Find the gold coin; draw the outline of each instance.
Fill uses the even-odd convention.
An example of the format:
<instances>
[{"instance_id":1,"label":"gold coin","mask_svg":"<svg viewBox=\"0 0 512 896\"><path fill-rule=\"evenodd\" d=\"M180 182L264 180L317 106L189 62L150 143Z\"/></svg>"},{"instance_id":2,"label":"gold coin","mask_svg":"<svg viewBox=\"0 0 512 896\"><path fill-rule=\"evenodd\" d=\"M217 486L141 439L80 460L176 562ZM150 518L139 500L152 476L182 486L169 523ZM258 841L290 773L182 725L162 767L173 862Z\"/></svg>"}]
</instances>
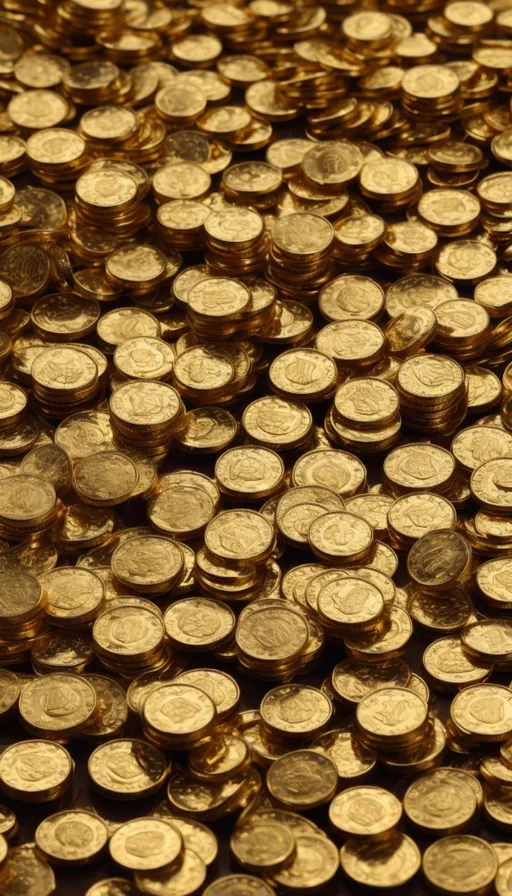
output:
<instances>
[{"instance_id":1,"label":"gold coin","mask_svg":"<svg viewBox=\"0 0 512 896\"><path fill-rule=\"evenodd\" d=\"M427 717L427 705L417 694L406 688L382 688L363 697L356 709L356 725L361 738L371 745L381 745L384 749L421 739L424 733Z\"/></svg>"},{"instance_id":2,"label":"gold coin","mask_svg":"<svg viewBox=\"0 0 512 896\"><path fill-rule=\"evenodd\" d=\"M273 526L260 514L253 511L243 510L233 510L220 513L207 525L205 535L205 545L214 557L221 560L237 563L257 562L267 557L272 550L274 538Z\"/></svg>"},{"instance_id":3,"label":"gold coin","mask_svg":"<svg viewBox=\"0 0 512 896\"><path fill-rule=\"evenodd\" d=\"M306 646L309 634L307 623L299 611L284 604L282 608L265 608L257 609L249 615L239 620L236 630L236 641L238 649L250 661L261 663L278 664L289 661L299 656Z\"/></svg>"},{"instance_id":4,"label":"gold coin","mask_svg":"<svg viewBox=\"0 0 512 896\"><path fill-rule=\"evenodd\" d=\"M114 800L130 800L142 798L156 792L168 775L169 765L162 752L145 741L134 739L119 739L99 746L90 756L88 762L88 771L93 787L103 795Z\"/></svg>"},{"instance_id":5,"label":"gold coin","mask_svg":"<svg viewBox=\"0 0 512 896\"><path fill-rule=\"evenodd\" d=\"M445 637L432 642L426 649L423 655L423 664L433 684L441 690L456 691L463 687L484 681L491 675L492 665L473 661L462 649L460 638L456 637Z\"/></svg>"},{"instance_id":6,"label":"gold coin","mask_svg":"<svg viewBox=\"0 0 512 896\"><path fill-rule=\"evenodd\" d=\"M453 700L450 709L450 717L459 732L464 736L484 742L499 742L507 740L512 729L512 701L508 698L509 690L503 686L491 684L479 684L463 689Z\"/></svg>"},{"instance_id":7,"label":"gold coin","mask_svg":"<svg viewBox=\"0 0 512 896\"><path fill-rule=\"evenodd\" d=\"M206 865L210 865L215 861L218 850L218 846L216 837L208 827L193 819L174 817L167 803L161 803L155 809L152 814L170 820L174 828L178 829L182 836L184 845L186 849L192 849L196 854L201 856Z\"/></svg>"},{"instance_id":8,"label":"gold coin","mask_svg":"<svg viewBox=\"0 0 512 896\"><path fill-rule=\"evenodd\" d=\"M462 832L471 828L477 811L477 801L469 785L463 784L456 774L450 778L449 774L444 772L438 776L434 770L411 784L407 790L404 799L404 810L408 818L414 825L430 834L440 836ZM445 807L441 816L439 816L438 805Z\"/></svg>"},{"instance_id":9,"label":"gold coin","mask_svg":"<svg viewBox=\"0 0 512 896\"><path fill-rule=\"evenodd\" d=\"M363 490L366 483L366 468L360 459L349 453L337 449L321 448L303 454L294 465L292 472L293 486L320 486L329 488L338 493L342 498L349 497Z\"/></svg>"},{"instance_id":10,"label":"gold coin","mask_svg":"<svg viewBox=\"0 0 512 896\"><path fill-rule=\"evenodd\" d=\"M70 786L74 771L74 764L67 750L61 745L44 740L22 741L7 747L0 758L0 780L5 793L16 799L25 802L41 803L52 800L61 794Z\"/></svg>"},{"instance_id":11,"label":"gold coin","mask_svg":"<svg viewBox=\"0 0 512 896\"><path fill-rule=\"evenodd\" d=\"M394 833L402 814L402 807L399 800L388 791L378 787L360 785L350 788L335 796L329 807L329 822L345 837L363 837L368 840L384 840Z\"/></svg>"},{"instance_id":12,"label":"gold coin","mask_svg":"<svg viewBox=\"0 0 512 896\"><path fill-rule=\"evenodd\" d=\"M512 862L508 861L510 857L504 860L500 861L500 854L498 851L498 856L499 866L494 883L498 896L508 896L512 890L512 880L511 876L512 872ZM504 844L492 844L496 853L498 847L500 847Z\"/></svg>"},{"instance_id":13,"label":"gold coin","mask_svg":"<svg viewBox=\"0 0 512 896\"><path fill-rule=\"evenodd\" d=\"M142 893L151 896L158 896L163 892L173 891L181 896L187 896L197 891L204 883L207 872L207 867L201 857L190 848L185 848L183 855L183 861L178 870L173 871L166 868L156 871L143 872L139 871L135 873L135 881L137 889Z\"/></svg>"},{"instance_id":14,"label":"gold coin","mask_svg":"<svg viewBox=\"0 0 512 896\"><path fill-rule=\"evenodd\" d=\"M143 536L130 539L117 547L112 558L112 570L116 578L122 585L139 593L157 594L168 590L178 577L183 569L184 558L180 548L168 538L161 536Z\"/></svg>"},{"instance_id":15,"label":"gold coin","mask_svg":"<svg viewBox=\"0 0 512 896\"><path fill-rule=\"evenodd\" d=\"M235 617L233 612L226 604L204 598L188 598L175 603L168 608L164 616L164 622L167 635L174 646L185 651L200 651L217 649L230 639L234 631L235 625Z\"/></svg>"},{"instance_id":16,"label":"gold coin","mask_svg":"<svg viewBox=\"0 0 512 896\"><path fill-rule=\"evenodd\" d=\"M283 685L273 689L267 693L261 702L260 710L263 722L271 731L281 736L296 737L302 737L318 733L327 725L332 714L332 705L326 696L319 690L310 686L302 685Z\"/></svg>"},{"instance_id":17,"label":"gold coin","mask_svg":"<svg viewBox=\"0 0 512 896\"><path fill-rule=\"evenodd\" d=\"M438 446L425 443L412 443L394 448L386 457L383 464L383 470L385 478L391 485L393 489L399 492L408 491L429 491L446 487L454 473L455 467L455 462L450 452Z\"/></svg>"},{"instance_id":18,"label":"gold coin","mask_svg":"<svg viewBox=\"0 0 512 896\"><path fill-rule=\"evenodd\" d=\"M456 532L441 529L424 535L414 544L409 553L407 561L408 572L412 579L422 588L434 590L440 590L447 589L467 575L467 571L471 561L471 548L467 541Z\"/></svg>"},{"instance_id":19,"label":"gold coin","mask_svg":"<svg viewBox=\"0 0 512 896\"><path fill-rule=\"evenodd\" d=\"M399 886L408 882L418 872L421 862L421 855L415 842L405 834L397 833L396 835L379 843L367 842L356 839L349 839L343 846L340 853L341 866L346 875L353 881L372 887L380 887L384 880L387 887Z\"/></svg>"},{"instance_id":20,"label":"gold coin","mask_svg":"<svg viewBox=\"0 0 512 896\"><path fill-rule=\"evenodd\" d=\"M318 557L340 563L361 560L369 553L373 543L373 531L369 523L362 518L350 513L339 511L335 511L324 514L313 521L308 533L308 540L311 548Z\"/></svg>"},{"instance_id":21,"label":"gold coin","mask_svg":"<svg viewBox=\"0 0 512 896\"><path fill-rule=\"evenodd\" d=\"M143 607L132 606L128 609L124 606L107 609L96 619L93 629L93 637L96 649L101 656L115 661L117 659L127 662L135 662L153 656L162 645L164 636L164 627L163 620L150 610Z\"/></svg>"},{"instance_id":22,"label":"gold coin","mask_svg":"<svg viewBox=\"0 0 512 896\"><path fill-rule=\"evenodd\" d=\"M268 819L259 819L254 817L233 832L230 841L231 852L238 863L248 870L263 873L271 873L278 870L292 860L296 849L295 837L288 827L276 821Z\"/></svg>"},{"instance_id":23,"label":"gold coin","mask_svg":"<svg viewBox=\"0 0 512 896\"><path fill-rule=\"evenodd\" d=\"M35 841L38 849L47 860L56 864L71 865L78 865L85 864L96 859L103 852L108 840L108 831L105 822L97 815L77 809L53 814L40 823L35 832Z\"/></svg>"},{"instance_id":24,"label":"gold coin","mask_svg":"<svg viewBox=\"0 0 512 896\"><path fill-rule=\"evenodd\" d=\"M216 709L213 700L200 688L187 684L175 683L163 684L151 691L145 699L142 710L144 724L171 743L180 740L184 742L196 739L207 733L211 727L216 715Z\"/></svg>"},{"instance_id":25,"label":"gold coin","mask_svg":"<svg viewBox=\"0 0 512 896\"><path fill-rule=\"evenodd\" d=\"M69 673L51 673L30 684L20 696L19 709L24 725L34 734L48 732L58 735L59 733L74 732L83 729L92 718L96 708L96 695L92 686L76 675Z\"/></svg>"},{"instance_id":26,"label":"gold coin","mask_svg":"<svg viewBox=\"0 0 512 896\"><path fill-rule=\"evenodd\" d=\"M16 818L12 810L5 806L0 806L0 832L5 839L8 840L15 836L18 826Z\"/></svg>"},{"instance_id":27,"label":"gold coin","mask_svg":"<svg viewBox=\"0 0 512 896\"><path fill-rule=\"evenodd\" d=\"M488 893L498 870L498 862L491 845L478 837L467 835L454 835L439 840L428 847L423 856L423 872L429 884L442 893Z\"/></svg>"},{"instance_id":28,"label":"gold coin","mask_svg":"<svg viewBox=\"0 0 512 896\"><path fill-rule=\"evenodd\" d=\"M183 841L180 833L169 821L158 818L147 817L128 821L117 828L109 842L109 849L112 859L123 867L135 871L155 870L174 865L180 857L183 849Z\"/></svg>"},{"instance_id":29,"label":"gold coin","mask_svg":"<svg viewBox=\"0 0 512 896\"><path fill-rule=\"evenodd\" d=\"M135 489L138 483L139 477L137 466L125 453L113 451L91 455L80 460L73 470L73 485L76 493L84 503L107 507L118 505L128 499Z\"/></svg>"},{"instance_id":30,"label":"gold coin","mask_svg":"<svg viewBox=\"0 0 512 896\"><path fill-rule=\"evenodd\" d=\"M107 676L95 674L87 674L83 677L95 689L99 714L87 728L87 732L82 735L86 739L99 740L121 735L128 717L128 707L124 689L113 679Z\"/></svg>"},{"instance_id":31,"label":"gold coin","mask_svg":"<svg viewBox=\"0 0 512 896\"><path fill-rule=\"evenodd\" d=\"M277 453L267 447L249 447L232 448L222 454L217 461L215 467L215 476L221 491L229 496L241 496L242 500L255 500L269 495L280 490L285 477L285 468L282 460Z\"/></svg>"},{"instance_id":32,"label":"gold coin","mask_svg":"<svg viewBox=\"0 0 512 896\"><path fill-rule=\"evenodd\" d=\"M209 885L204 892L204 896L271 896L274 892L273 888L262 880L251 875L241 874L227 875L229 876L220 877Z\"/></svg>"},{"instance_id":33,"label":"gold coin","mask_svg":"<svg viewBox=\"0 0 512 896\"><path fill-rule=\"evenodd\" d=\"M272 797L277 801L279 805L295 811L306 811L329 802L335 794L338 784L338 772L334 761L328 756L314 750L296 750L275 760L267 771L267 786ZM295 782L300 779L301 784L298 792Z\"/></svg>"},{"instance_id":34,"label":"gold coin","mask_svg":"<svg viewBox=\"0 0 512 896\"><path fill-rule=\"evenodd\" d=\"M296 855L290 866L278 872L271 875L271 879L288 891L296 892L326 885L335 875L339 867L338 849L326 836L313 834L302 834L296 837Z\"/></svg>"},{"instance_id":35,"label":"gold coin","mask_svg":"<svg viewBox=\"0 0 512 896\"><path fill-rule=\"evenodd\" d=\"M372 693L379 689L392 686L401 687L407 687L410 683L411 674L407 664L400 660L393 662L376 665L358 663L349 659L338 663L332 671L332 682L335 698L343 702L348 702L352 704L358 704L367 694Z\"/></svg>"},{"instance_id":36,"label":"gold coin","mask_svg":"<svg viewBox=\"0 0 512 896\"><path fill-rule=\"evenodd\" d=\"M91 571L72 567L60 567L44 574L41 578L41 582L48 597L48 602L45 608L46 615L57 623L61 622L86 621L94 617L103 605L105 589L100 577Z\"/></svg>"}]
</instances>

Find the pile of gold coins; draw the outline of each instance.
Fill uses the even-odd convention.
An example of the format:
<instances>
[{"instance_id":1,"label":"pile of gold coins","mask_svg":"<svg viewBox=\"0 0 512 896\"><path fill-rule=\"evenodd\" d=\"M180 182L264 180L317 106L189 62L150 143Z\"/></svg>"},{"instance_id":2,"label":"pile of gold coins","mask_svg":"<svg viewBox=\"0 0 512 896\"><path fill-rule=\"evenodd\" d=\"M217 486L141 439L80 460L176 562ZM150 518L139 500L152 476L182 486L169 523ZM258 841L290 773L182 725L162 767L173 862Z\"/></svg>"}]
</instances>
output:
<instances>
[{"instance_id":1,"label":"pile of gold coins","mask_svg":"<svg viewBox=\"0 0 512 896\"><path fill-rule=\"evenodd\" d=\"M512 402L512 0L388 0L384 3L190 0L182 5L122 0L7 1L0 13L0 714L0 896L267 896L405 888L454 896L512 896Z\"/></svg>"}]
</instances>

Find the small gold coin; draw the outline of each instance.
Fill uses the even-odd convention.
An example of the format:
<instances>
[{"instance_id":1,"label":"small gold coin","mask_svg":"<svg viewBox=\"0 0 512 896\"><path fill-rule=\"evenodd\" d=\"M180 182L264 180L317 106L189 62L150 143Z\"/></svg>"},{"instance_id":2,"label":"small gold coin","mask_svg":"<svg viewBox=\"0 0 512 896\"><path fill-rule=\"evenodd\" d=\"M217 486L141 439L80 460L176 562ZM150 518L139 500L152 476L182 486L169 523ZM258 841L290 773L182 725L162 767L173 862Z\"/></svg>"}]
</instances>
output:
<instances>
[{"instance_id":1,"label":"small gold coin","mask_svg":"<svg viewBox=\"0 0 512 896\"><path fill-rule=\"evenodd\" d=\"M234 510L221 512L207 525L205 535L205 545L215 558L231 562L245 564L249 562L257 562L267 557L272 549L274 538L273 528L263 515L253 511L243 510Z\"/></svg>"},{"instance_id":2,"label":"small gold coin","mask_svg":"<svg viewBox=\"0 0 512 896\"><path fill-rule=\"evenodd\" d=\"M358 883L373 887L381 887L384 880L388 887L399 886L408 882L418 872L421 862L421 854L415 842L405 834L398 833L394 836L379 843L367 842L356 839L350 839L343 845L340 855L341 866L346 875L352 880Z\"/></svg>"},{"instance_id":3,"label":"small gold coin","mask_svg":"<svg viewBox=\"0 0 512 896\"><path fill-rule=\"evenodd\" d=\"M467 541L457 533L449 530L438 530L424 535L414 544L409 553L407 561L408 572L411 577L421 588L434 590L443 590L448 588L465 577L471 561L471 548Z\"/></svg>"},{"instance_id":4,"label":"small gold coin","mask_svg":"<svg viewBox=\"0 0 512 896\"><path fill-rule=\"evenodd\" d=\"M104 850L108 840L108 832L106 823L97 815L77 809L61 812L50 816L38 825L35 834L35 841L38 849L49 862L57 864L70 865L78 865L85 864L96 859Z\"/></svg>"},{"instance_id":5,"label":"small gold coin","mask_svg":"<svg viewBox=\"0 0 512 896\"><path fill-rule=\"evenodd\" d=\"M329 802L335 794L338 784L338 772L334 761L328 756L314 750L298 750L289 753L275 760L267 771L267 786L272 797L277 801L279 805L294 811L307 811ZM299 779L301 783L300 790L295 784Z\"/></svg>"},{"instance_id":6,"label":"small gold coin","mask_svg":"<svg viewBox=\"0 0 512 896\"><path fill-rule=\"evenodd\" d=\"M69 673L53 673L44 676L30 684L20 696L19 711L24 724L32 734L51 732L55 735L76 732L84 728L92 718L97 704L96 694L92 686L77 675Z\"/></svg>"},{"instance_id":7,"label":"small gold coin","mask_svg":"<svg viewBox=\"0 0 512 896\"><path fill-rule=\"evenodd\" d=\"M183 860L178 870L164 868L160 870L144 872L140 871L135 872L135 881L137 889L142 893L151 896L159 896L163 892L174 892L183 896L187 896L199 890L204 883L207 872L207 867L202 858L190 848L186 848L183 853Z\"/></svg>"},{"instance_id":8,"label":"small gold coin","mask_svg":"<svg viewBox=\"0 0 512 896\"><path fill-rule=\"evenodd\" d=\"M509 691L505 686L490 684L479 684L466 688L457 695L452 702L450 709L450 717L456 728L463 736L485 742L501 742L509 739L512 729L512 701L509 697Z\"/></svg>"},{"instance_id":9,"label":"small gold coin","mask_svg":"<svg viewBox=\"0 0 512 896\"><path fill-rule=\"evenodd\" d=\"M314 520L308 532L308 540L311 548L317 557L339 563L362 560L369 552L373 543L373 531L369 523L362 518L350 513L339 511L326 513Z\"/></svg>"},{"instance_id":10,"label":"small gold coin","mask_svg":"<svg viewBox=\"0 0 512 896\"><path fill-rule=\"evenodd\" d=\"M401 818L402 812L402 807L399 800L390 792L379 787L361 785L350 788L335 796L329 807L329 821L344 837L363 837L367 840L384 840L393 834Z\"/></svg>"},{"instance_id":11,"label":"small gold coin","mask_svg":"<svg viewBox=\"0 0 512 896\"><path fill-rule=\"evenodd\" d=\"M283 685L273 689L266 694L261 703L260 710L263 721L271 731L278 735L290 737L302 737L318 733L327 725L332 714L332 705L328 698L319 690L310 686L300 685Z\"/></svg>"},{"instance_id":12,"label":"small gold coin","mask_svg":"<svg viewBox=\"0 0 512 896\"><path fill-rule=\"evenodd\" d=\"M492 665L473 661L462 649L460 637L445 637L432 642L426 649L423 655L423 664L433 685L441 690L456 691L463 687L484 681L491 675Z\"/></svg>"},{"instance_id":13,"label":"small gold coin","mask_svg":"<svg viewBox=\"0 0 512 896\"><path fill-rule=\"evenodd\" d=\"M296 849L295 838L291 830L285 825L273 820L253 818L233 832L230 841L231 851L238 864L250 871L256 871L262 873L271 873L278 870L292 859Z\"/></svg>"},{"instance_id":14,"label":"small gold coin","mask_svg":"<svg viewBox=\"0 0 512 896\"><path fill-rule=\"evenodd\" d=\"M143 703L142 712L144 723L170 743L174 740L186 742L196 740L208 732L211 727L216 715L216 709L213 700L200 688L187 684L176 683L162 684L150 692ZM187 706L187 715L183 717L183 710Z\"/></svg>"},{"instance_id":15,"label":"small gold coin","mask_svg":"<svg viewBox=\"0 0 512 896\"><path fill-rule=\"evenodd\" d=\"M105 589L102 581L98 575L91 571L74 567L60 567L44 574L41 578L41 582L48 597L48 602L45 608L46 615L56 623L69 621L83 622L91 619L99 612L104 600Z\"/></svg>"},{"instance_id":16,"label":"small gold coin","mask_svg":"<svg viewBox=\"0 0 512 896\"><path fill-rule=\"evenodd\" d=\"M406 688L382 688L363 697L356 709L356 725L361 738L367 743L374 746L381 745L384 749L421 739L424 733L427 719L427 705L417 694Z\"/></svg>"},{"instance_id":17,"label":"small gold coin","mask_svg":"<svg viewBox=\"0 0 512 896\"><path fill-rule=\"evenodd\" d=\"M67 750L61 745L44 740L31 740L20 742L7 747L0 758L0 779L4 792L15 799L25 802L41 803L53 800L67 789L71 783L74 770L74 764Z\"/></svg>"},{"instance_id":18,"label":"small gold coin","mask_svg":"<svg viewBox=\"0 0 512 896\"><path fill-rule=\"evenodd\" d=\"M439 776L435 770L422 776L410 785L404 797L404 810L409 820L420 829L432 835L441 836L465 831L471 828L477 812L477 801L470 787L462 782L456 774L451 777L443 771ZM441 816L438 809L441 804L445 808Z\"/></svg>"},{"instance_id":19,"label":"small gold coin","mask_svg":"<svg viewBox=\"0 0 512 896\"><path fill-rule=\"evenodd\" d=\"M439 840L428 847L423 856L423 872L430 885L435 887L438 892L459 894L466 893L488 893L498 870L498 861L491 845L478 837L467 835L454 835Z\"/></svg>"},{"instance_id":20,"label":"small gold coin","mask_svg":"<svg viewBox=\"0 0 512 896\"><path fill-rule=\"evenodd\" d=\"M168 638L174 646L185 651L197 651L214 650L220 647L230 639L234 631L235 625L235 615L229 607L221 602L200 598L187 598L171 605L167 610L164 616L164 622Z\"/></svg>"},{"instance_id":21,"label":"small gold coin","mask_svg":"<svg viewBox=\"0 0 512 896\"><path fill-rule=\"evenodd\" d=\"M339 859L338 850L332 841L323 835L309 834L302 834L296 837L296 855L290 866L272 875L271 879L288 891L297 892L323 886L333 879L339 867Z\"/></svg>"},{"instance_id":22,"label":"small gold coin","mask_svg":"<svg viewBox=\"0 0 512 896\"><path fill-rule=\"evenodd\" d=\"M169 590L180 574L183 568L184 559L181 549L170 539L163 536L143 536L130 539L116 548L112 558L112 570L116 578L122 585L139 593L145 593L154 594Z\"/></svg>"},{"instance_id":23,"label":"small gold coin","mask_svg":"<svg viewBox=\"0 0 512 896\"><path fill-rule=\"evenodd\" d=\"M110 855L115 862L123 867L133 871L155 870L174 865L180 857L183 850L183 841L180 833L171 822L160 818L149 817L131 820L118 827L111 838L109 844Z\"/></svg>"},{"instance_id":24,"label":"small gold coin","mask_svg":"<svg viewBox=\"0 0 512 896\"><path fill-rule=\"evenodd\" d=\"M162 752L155 747L142 740L132 739L118 739L99 746L90 756L88 762L88 771L92 784L102 795L115 800L133 800L149 796L159 788L168 775L169 765Z\"/></svg>"}]
</instances>

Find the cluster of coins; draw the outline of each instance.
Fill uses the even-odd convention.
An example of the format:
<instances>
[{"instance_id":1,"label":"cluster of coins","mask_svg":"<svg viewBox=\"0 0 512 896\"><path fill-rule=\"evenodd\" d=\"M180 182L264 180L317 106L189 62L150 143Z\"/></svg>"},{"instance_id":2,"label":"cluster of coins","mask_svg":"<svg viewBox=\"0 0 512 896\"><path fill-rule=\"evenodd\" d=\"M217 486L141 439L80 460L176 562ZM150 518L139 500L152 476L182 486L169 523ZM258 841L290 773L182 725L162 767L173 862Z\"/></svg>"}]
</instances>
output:
<instances>
[{"instance_id":1,"label":"cluster of coins","mask_svg":"<svg viewBox=\"0 0 512 896\"><path fill-rule=\"evenodd\" d=\"M239 4L196 1L177 6L119 0L65 0L56 4L7 3L0 29L0 622L0 715L7 744L0 757L0 885L1 896L49 896L67 884L58 871L95 862L89 877L71 879L75 896L251 896L404 887L422 870L424 887L448 896L512 896L512 847L490 836L491 829L512 831L512 332L512 113L512 13L503 0L390 0L379 10L328 0L321 6L254 0ZM37 819L23 810L22 803L39 805Z\"/></svg>"}]
</instances>

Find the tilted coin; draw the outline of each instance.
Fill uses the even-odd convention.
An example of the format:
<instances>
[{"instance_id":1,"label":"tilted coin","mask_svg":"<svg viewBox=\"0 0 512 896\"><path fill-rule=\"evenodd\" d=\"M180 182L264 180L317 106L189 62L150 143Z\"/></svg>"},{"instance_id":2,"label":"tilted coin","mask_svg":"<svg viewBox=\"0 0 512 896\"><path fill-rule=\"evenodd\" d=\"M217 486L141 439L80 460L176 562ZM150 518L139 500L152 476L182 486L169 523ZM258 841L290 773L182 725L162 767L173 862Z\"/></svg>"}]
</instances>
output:
<instances>
[{"instance_id":1,"label":"tilted coin","mask_svg":"<svg viewBox=\"0 0 512 896\"><path fill-rule=\"evenodd\" d=\"M304 811L326 803L331 799L337 789L338 781L337 769L332 759L313 750L297 750L275 760L267 773L267 786L273 798L282 806L297 811Z\"/></svg>"},{"instance_id":2,"label":"tilted coin","mask_svg":"<svg viewBox=\"0 0 512 896\"><path fill-rule=\"evenodd\" d=\"M331 824L346 837L363 837L367 840L381 840L391 836L400 820L402 812L401 804L397 798L387 791L378 787L360 785L343 791L334 798L329 807L329 819Z\"/></svg>"},{"instance_id":3,"label":"tilted coin","mask_svg":"<svg viewBox=\"0 0 512 896\"><path fill-rule=\"evenodd\" d=\"M126 868L136 871L154 870L168 866L172 866L179 858L183 849L183 843L181 835L171 822L163 819L150 817L131 820L124 823L115 831L109 842L109 852L115 862Z\"/></svg>"},{"instance_id":4,"label":"tilted coin","mask_svg":"<svg viewBox=\"0 0 512 896\"><path fill-rule=\"evenodd\" d=\"M35 839L38 849L50 863L61 864L79 865L95 860L105 847L108 839L107 826L100 817L91 813L75 809L58 813L50 816L39 825L35 833Z\"/></svg>"}]
</instances>

